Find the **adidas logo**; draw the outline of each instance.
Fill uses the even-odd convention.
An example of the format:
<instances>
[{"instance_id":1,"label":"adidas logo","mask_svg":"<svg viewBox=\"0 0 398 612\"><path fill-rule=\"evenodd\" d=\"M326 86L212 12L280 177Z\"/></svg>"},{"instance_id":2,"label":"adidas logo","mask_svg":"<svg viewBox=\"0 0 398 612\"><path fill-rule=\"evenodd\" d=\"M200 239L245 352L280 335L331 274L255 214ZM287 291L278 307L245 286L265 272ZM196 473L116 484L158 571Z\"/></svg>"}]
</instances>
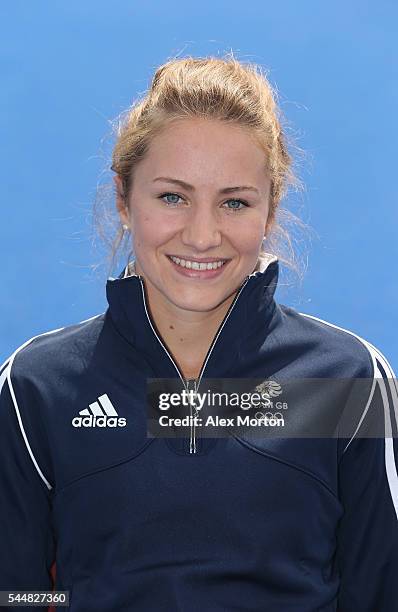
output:
<instances>
[{"instance_id":1,"label":"adidas logo","mask_svg":"<svg viewBox=\"0 0 398 612\"><path fill-rule=\"evenodd\" d=\"M78 414L82 416L77 416L72 419L72 423L73 427L122 427L126 426L126 419L118 416L116 411L107 394L102 394L95 403L89 404L89 408L81 410Z\"/></svg>"}]
</instances>

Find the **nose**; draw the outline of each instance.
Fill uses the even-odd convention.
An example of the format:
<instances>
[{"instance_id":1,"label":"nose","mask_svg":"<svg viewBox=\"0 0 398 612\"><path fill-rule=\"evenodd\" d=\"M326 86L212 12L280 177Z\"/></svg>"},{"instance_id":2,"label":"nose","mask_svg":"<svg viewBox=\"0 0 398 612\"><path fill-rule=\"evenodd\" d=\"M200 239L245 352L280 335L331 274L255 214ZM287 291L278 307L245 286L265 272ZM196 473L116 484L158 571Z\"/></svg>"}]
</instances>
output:
<instances>
[{"instance_id":1,"label":"nose","mask_svg":"<svg viewBox=\"0 0 398 612\"><path fill-rule=\"evenodd\" d=\"M187 217L185 225L182 232L182 241L185 246L190 247L192 251L203 252L220 246L222 239L220 224L217 216L217 212L205 206L192 209L191 214Z\"/></svg>"}]
</instances>

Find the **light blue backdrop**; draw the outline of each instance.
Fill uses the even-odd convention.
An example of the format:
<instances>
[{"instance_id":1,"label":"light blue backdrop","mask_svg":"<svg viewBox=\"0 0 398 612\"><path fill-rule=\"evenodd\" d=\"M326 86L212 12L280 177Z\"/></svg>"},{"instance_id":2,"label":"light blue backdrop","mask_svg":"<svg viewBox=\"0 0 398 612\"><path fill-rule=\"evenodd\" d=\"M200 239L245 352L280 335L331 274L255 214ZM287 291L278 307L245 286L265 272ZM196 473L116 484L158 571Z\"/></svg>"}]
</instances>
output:
<instances>
[{"instance_id":1,"label":"light blue backdrop","mask_svg":"<svg viewBox=\"0 0 398 612\"><path fill-rule=\"evenodd\" d=\"M282 108L297 143L308 155L301 163L301 173L307 192L296 201L316 233L307 245L308 265L304 280L288 288L279 287L275 296L282 302L351 330L375 343L398 370L398 210L396 193L397 135L397 4L391 1L277 2L153 2L72 0L2 3L0 10L1 36L1 177L2 221L0 231L2 271L0 325L0 360L33 335L77 322L105 310L105 267L99 267L106 253L92 245L91 210L97 184L111 178L103 173L108 152L109 122L147 88L154 69L173 55L221 55L232 48L238 58L258 62L268 69L271 81L278 89Z\"/></svg>"}]
</instances>

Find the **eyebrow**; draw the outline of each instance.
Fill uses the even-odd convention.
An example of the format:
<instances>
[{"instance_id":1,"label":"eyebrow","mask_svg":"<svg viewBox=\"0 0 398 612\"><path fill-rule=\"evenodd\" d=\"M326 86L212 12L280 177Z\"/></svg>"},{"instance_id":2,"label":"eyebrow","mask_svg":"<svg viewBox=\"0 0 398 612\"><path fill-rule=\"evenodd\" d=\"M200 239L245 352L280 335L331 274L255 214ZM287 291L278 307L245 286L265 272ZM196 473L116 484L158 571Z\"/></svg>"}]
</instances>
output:
<instances>
[{"instance_id":1,"label":"eyebrow","mask_svg":"<svg viewBox=\"0 0 398 612\"><path fill-rule=\"evenodd\" d=\"M191 185L182 180L169 177L158 177L153 180L153 182L159 181L163 181L179 185L185 189L190 191L194 191L196 189ZM227 187L220 189L219 192L221 194L225 194L232 193L238 191L252 191L259 194L259 190L254 187L245 185L240 185L242 186Z\"/></svg>"}]
</instances>

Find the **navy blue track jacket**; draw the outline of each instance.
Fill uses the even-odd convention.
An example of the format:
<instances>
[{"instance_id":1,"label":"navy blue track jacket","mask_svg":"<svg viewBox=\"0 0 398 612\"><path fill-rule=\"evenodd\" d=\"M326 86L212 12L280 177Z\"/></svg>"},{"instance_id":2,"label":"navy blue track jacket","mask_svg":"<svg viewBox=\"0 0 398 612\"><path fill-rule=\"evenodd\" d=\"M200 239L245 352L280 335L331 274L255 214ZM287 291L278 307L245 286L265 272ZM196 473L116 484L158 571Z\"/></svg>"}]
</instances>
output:
<instances>
[{"instance_id":1,"label":"navy blue track jacket","mask_svg":"<svg viewBox=\"0 0 398 612\"><path fill-rule=\"evenodd\" d=\"M43 333L25 342L5 362L0 371L0 590L51 590L50 566L56 561L56 590L69 590L71 612L398 612L398 509L397 438L387 434L397 429L397 385L391 367L378 348L351 332L276 302L274 296L279 270L277 257L269 257L264 267L246 277L212 343L201 371L201 378L233 378L367 378L374 382L359 411L362 418L350 439L246 438L244 434L221 437L147 438L146 382L148 378L178 378L182 376L149 315L144 280L127 265L118 278L108 278L106 289L109 306L106 312L74 325ZM375 409L377 399L384 407L386 437L366 438L358 435ZM94 417L103 418L106 426L92 426Z\"/></svg>"}]
</instances>

